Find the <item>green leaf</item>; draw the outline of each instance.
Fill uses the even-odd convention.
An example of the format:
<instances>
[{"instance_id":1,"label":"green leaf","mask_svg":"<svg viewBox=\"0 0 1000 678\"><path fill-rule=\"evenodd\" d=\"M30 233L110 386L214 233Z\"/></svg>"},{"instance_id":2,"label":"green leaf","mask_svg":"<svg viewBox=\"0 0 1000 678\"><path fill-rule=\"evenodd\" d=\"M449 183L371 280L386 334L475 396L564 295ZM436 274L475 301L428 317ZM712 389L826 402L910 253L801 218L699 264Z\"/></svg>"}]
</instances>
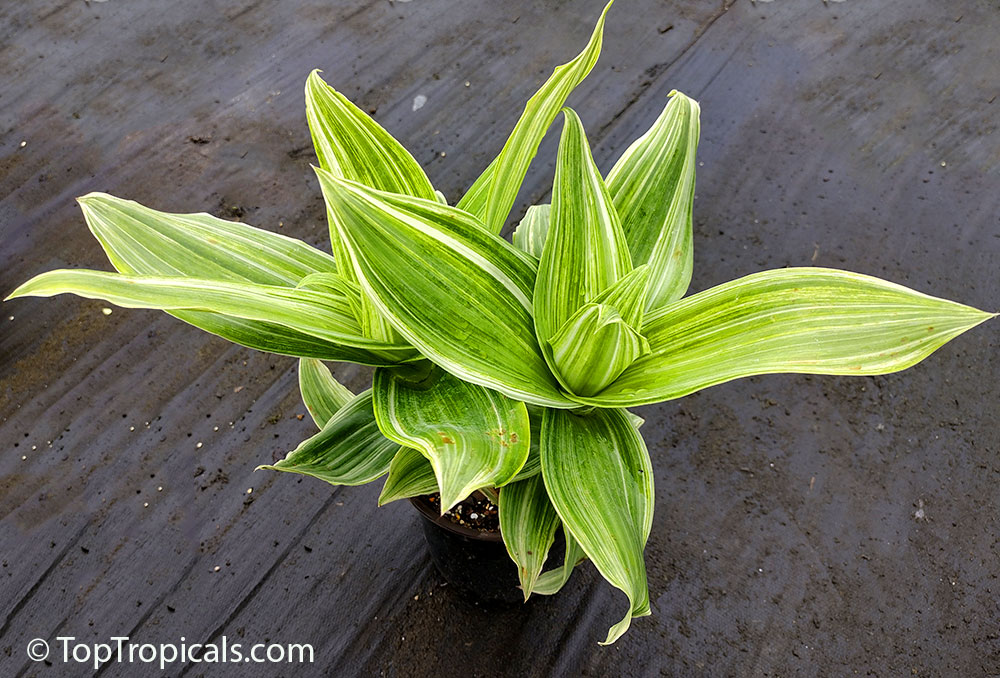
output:
<instances>
[{"instance_id":1,"label":"green leaf","mask_svg":"<svg viewBox=\"0 0 1000 678\"><path fill-rule=\"evenodd\" d=\"M559 525L559 519L547 495L541 474L527 479L511 483L500 489L498 509L501 532L507 551L517 566L521 587L527 601L540 574Z\"/></svg>"},{"instance_id":2,"label":"green leaf","mask_svg":"<svg viewBox=\"0 0 1000 678\"><path fill-rule=\"evenodd\" d=\"M650 349L648 341L624 321L616 310L606 304L586 304L551 338L552 361L562 380L571 392L580 396L593 396L613 381L640 356L649 353Z\"/></svg>"},{"instance_id":3,"label":"green leaf","mask_svg":"<svg viewBox=\"0 0 1000 678\"><path fill-rule=\"evenodd\" d=\"M916 364L952 338L995 316L960 304L922 294L906 287L857 273L821 268L793 268L761 272L732 281L670 304L647 317L643 330L652 351L632 364L616 381L595 396L578 400L603 407L640 405L676 398L713 385L741 377L780 372L820 374L871 375L898 371Z\"/></svg>"},{"instance_id":4,"label":"green leaf","mask_svg":"<svg viewBox=\"0 0 1000 678\"><path fill-rule=\"evenodd\" d=\"M585 560L586 556L572 535L563 527L563 533L566 544L564 560L561 566L542 573L535 582L533 593L544 595L553 595L559 592L569 579L574 568Z\"/></svg>"},{"instance_id":5,"label":"green leaf","mask_svg":"<svg viewBox=\"0 0 1000 678\"><path fill-rule=\"evenodd\" d=\"M375 352L327 341L274 323L238 318L205 311L173 310L169 314L204 331L249 348L276 354L332 361L350 362L365 365L376 366L397 364L415 359L412 349L399 348L392 351L382 350Z\"/></svg>"},{"instance_id":6,"label":"green leaf","mask_svg":"<svg viewBox=\"0 0 1000 678\"><path fill-rule=\"evenodd\" d=\"M530 437L530 447L528 457L523 467L513 479L515 481L521 480L535 476L541 472L540 463L540 455L539 446L541 426L543 416L544 408L533 405L525 405L529 415Z\"/></svg>"},{"instance_id":7,"label":"green leaf","mask_svg":"<svg viewBox=\"0 0 1000 678\"><path fill-rule=\"evenodd\" d=\"M382 506L395 500L431 494L439 491L437 482L433 468L428 459L419 451L402 445L390 464L388 475L379 497L378 504Z\"/></svg>"},{"instance_id":8,"label":"green leaf","mask_svg":"<svg viewBox=\"0 0 1000 678\"><path fill-rule=\"evenodd\" d=\"M304 277L313 273L337 273L336 263L331 256L300 241L240 223L223 220L207 214L169 214L145 207L135 202L100 193L92 193L78 199L89 228L101 244L113 266L121 273L134 276L188 277L293 287Z\"/></svg>"},{"instance_id":9,"label":"green leaf","mask_svg":"<svg viewBox=\"0 0 1000 678\"><path fill-rule=\"evenodd\" d=\"M550 222L551 204L529 206L525 215L514 232L512 240L516 247L537 259L541 257Z\"/></svg>"},{"instance_id":10,"label":"green leaf","mask_svg":"<svg viewBox=\"0 0 1000 678\"><path fill-rule=\"evenodd\" d=\"M344 298L309 290L277 286L183 278L135 277L103 272L77 269L46 272L21 285L8 298L27 296L47 297L63 293L72 293L87 298L102 299L122 307L207 311L252 321L262 321L284 326L299 333L337 344L366 349L371 355L391 364L412 357L412 349L379 343L362 337L347 302Z\"/></svg>"},{"instance_id":11,"label":"green leaf","mask_svg":"<svg viewBox=\"0 0 1000 678\"><path fill-rule=\"evenodd\" d=\"M170 214L151 209L134 202L99 193L93 193L78 199L89 227L102 246L114 267L123 274L142 276L213 278L218 280L295 287L305 276L336 273L336 263L332 257L302 242L240 223L227 221L205 214ZM385 364L396 361L378 357L367 351L322 340L270 322L230 317L203 311L174 311L170 314L199 328L250 348L289 355L372 364Z\"/></svg>"},{"instance_id":12,"label":"green leaf","mask_svg":"<svg viewBox=\"0 0 1000 678\"><path fill-rule=\"evenodd\" d=\"M371 389L355 397L329 420L319 433L303 442L283 459L272 465L261 465L258 469L282 471L312 476L334 485L360 485L376 479L387 472L391 461L400 446L381 435L373 414Z\"/></svg>"},{"instance_id":13,"label":"green leaf","mask_svg":"<svg viewBox=\"0 0 1000 678\"><path fill-rule=\"evenodd\" d=\"M622 227L635 265L648 263L652 272L652 283L646 308L655 308L682 297L690 283L693 259L692 232L692 210L694 194L696 154L700 128L698 103L674 90L667 105L652 127L629 147L608 174L607 185L621 220Z\"/></svg>"},{"instance_id":14,"label":"green leaf","mask_svg":"<svg viewBox=\"0 0 1000 678\"><path fill-rule=\"evenodd\" d=\"M535 273L532 258L486 230L468 214L440 203L374 191L317 170L327 202L338 215L337 221L358 271L364 289L404 337L425 356L462 379L494 389L519 400L556 407L575 406L561 391L540 350L534 332L530 301Z\"/></svg>"},{"instance_id":15,"label":"green leaf","mask_svg":"<svg viewBox=\"0 0 1000 678\"><path fill-rule=\"evenodd\" d=\"M406 149L381 126L341 94L324 82L317 71L313 71L307 80L305 90L307 119L320 167L341 178L357 182L377 190L437 200L439 193L434 190L423 169ZM361 314L359 321L365 336L389 343L398 343L398 336L363 293L360 298ZM356 276L334 222L336 216L328 211L333 251L340 269L348 279L355 280Z\"/></svg>"},{"instance_id":16,"label":"green leaf","mask_svg":"<svg viewBox=\"0 0 1000 678\"><path fill-rule=\"evenodd\" d=\"M601 50L605 17L612 4L612 0L604 8L586 48L573 60L556 68L551 76L527 102L524 110L499 155L476 181L457 206L480 218L490 232L497 233L501 231L515 201L528 168L545 134L572 91L588 74L598 59Z\"/></svg>"},{"instance_id":17,"label":"green leaf","mask_svg":"<svg viewBox=\"0 0 1000 678\"><path fill-rule=\"evenodd\" d=\"M629 610L622 621L612 627L604 644L611 644L628 629L632 617L650 614L643 551L651 525L654 498L652 472L645 444L623 409L595 410L584 417L564 410L546 409L541 436L542 473L549 497L563 523L606 580L627 594L630 602Z\"/></svg>"},{"instance_id":18,"label":"green leaf","mask_svg":"<svg viewBox=\"0 0 1000 678\"><path fill-rule=\"evenodd\" d=\"M339 177L360 183L373 189L435 200L436 192L421 166L404 147L373 119L325 82L319 75L320 71L314 70L308 78L305 87L306 115L320 167Z\"/></svg>"},{"instance_id":19,"label":"green leaf","mask_svg":"<svg viewBox=\"0 0 1000 678\"><path fill-rule=\"evenodd\" d=\"M380 500L380 505L403 498L434 493L439 491L434 469L429 460L417 450L403 446L393 461ZM536 476L540 473L539 437L542 413L542 409L534 406L528 406L530 426L530 445L528 457L524 465L510 482L512 483Z\"/></svg>"},{"instance_id":20,"label":"green leaf","mask_svg":"<svg viewBox=\"0 0 1000 678\"><path fill-rule=\"evenodd\" d=\"M591 155L581 122L574 112L565 108L565 123L560 142L555 174L550 224L539 265L533 298L534 315L538 340L543 347L578 310L630 272L632 267L628 246L620 226L617 214Z\"/></svg>"},{"instance_id":21,"label":"green leaf","mask_svg":"<svg viewBox=\"0 0 1000 678\"><path fill-rule=\"evenodd\" d=\"M643 264L632 271L593 299L591 303L607 305L615 309L629 326L636 329L641 328L647 296L650 270L648 265Z\"/></svg>"},{"instance_id":22,"label":"green leaf","mask_svg":"<svg viewBox=\"0 0 1000 678\"><path fill-rule=\"evenodd\" d=\"M301 396L306 407L317 426L322 429L329 420L354 397L353 393L334 378L330 370L319 360L304 358L299 361L298 376Z\"/></svg>"},{"instance_id":23,"label":"green leaf","mask_svg":"<svg viewBox=\"0 0 1000 678\"><path fill-rule=\"evenodd\" d=\"M462 381L432 365L426 370L376 370L373 379L375 398L375 416L384 435L400 444L418 449L431 461L440 490L442 514L481 487L499 487L512 480L525 463L529 453L530 431L528 415L524 404L477 385Z\"/></svg>"}]
</instances>

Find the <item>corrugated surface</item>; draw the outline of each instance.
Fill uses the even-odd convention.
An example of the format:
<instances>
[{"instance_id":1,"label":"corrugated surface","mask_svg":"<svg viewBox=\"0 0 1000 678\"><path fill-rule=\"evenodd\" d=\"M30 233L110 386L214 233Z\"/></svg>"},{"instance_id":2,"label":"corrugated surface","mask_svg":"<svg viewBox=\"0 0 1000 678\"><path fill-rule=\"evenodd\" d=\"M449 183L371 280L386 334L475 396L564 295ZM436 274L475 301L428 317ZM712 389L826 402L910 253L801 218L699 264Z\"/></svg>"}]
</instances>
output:
<instances>
[{"instance_id":1,"label":"corrugated surface","mask_svg":"<svg viewBox=\"0 0 1000 678\"><path fill-rule=\"evenodd\" d=\"M725 385L641 412L657 476L657 514L647 553L653 611L612 648L596 646L625 601L586 565L558 597L489 611L459 599L430 567L414 511L403 503L376 510L377 487L335 490L310 480L252 471L312 432L295 389L294 361L234 347L153 311L100 312L103 304L66 297L4 304L0 345L0 675L94 676L89 667L29 662L24 648L32 637L70 636L97 643L117 634L152 643L218 640L314 644L314 666L242 665L106 666L97 675L284 676L343 675L999 675L998 549L1000 364L996 323L962 337L910 372L883 378L766 377ZM454 201L497 151L525 99L554 65L576 54L589 33L601 1L413 2L154 2L42 0L0 7L0 292L56 266L107 266L71 198L100 189L168 211L208 210L322 244L327 234L303 110L303 78L315 66L411 148L438 187ZM1000 177L998 13L993 1L773 2L620 1L609 17L604 57L574 99L604 169L658 113L673 87L699 99L703 109L693 290L767 267L818 264L864 271L990 310L1000 308ZM550 181L554 144L549 139L522 197L541 199ZM357 388L365 371L344 366L336 374Z\"/></svg>"}]
</instances>

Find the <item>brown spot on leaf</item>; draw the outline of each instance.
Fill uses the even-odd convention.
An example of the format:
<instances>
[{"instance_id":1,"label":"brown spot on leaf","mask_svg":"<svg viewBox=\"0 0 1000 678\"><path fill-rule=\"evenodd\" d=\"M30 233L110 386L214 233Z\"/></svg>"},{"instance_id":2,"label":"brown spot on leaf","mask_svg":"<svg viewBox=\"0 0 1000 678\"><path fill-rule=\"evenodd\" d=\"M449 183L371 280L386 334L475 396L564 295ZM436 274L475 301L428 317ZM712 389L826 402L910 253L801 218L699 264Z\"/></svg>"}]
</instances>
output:
<instances>
[{"instance_id":1,"label":"brown spot on leaf","mask_svg":"<svg viewBox=\"0 0 1000 678\"><path fill-rule=\"evenodd\" d=\"M443 444L454 444L454 440L443 432L439 432L438 434Z\"/></svg>"}]
</instances>

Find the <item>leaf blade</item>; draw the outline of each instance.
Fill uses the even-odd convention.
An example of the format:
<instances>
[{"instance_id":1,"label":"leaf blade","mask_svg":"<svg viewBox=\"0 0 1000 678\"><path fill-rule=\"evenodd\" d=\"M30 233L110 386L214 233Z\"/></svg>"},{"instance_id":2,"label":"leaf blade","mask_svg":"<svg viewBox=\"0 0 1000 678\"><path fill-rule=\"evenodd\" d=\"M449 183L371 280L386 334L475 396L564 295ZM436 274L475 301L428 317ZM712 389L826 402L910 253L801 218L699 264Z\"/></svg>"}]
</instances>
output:
<instances>
[{"instance_id":1,"label":"leaf blade","mask_svg":"<svg viewBox=\"0 0 1000 678\"><path fill-rule=\"evenodd\" d=\"M314 421L320 429L341 409L354 398L354 394L334 378L330 370L319 360L304 358L299 360L298 373L300 392L303 402Z\"/></svg>"},{"instance_id":2,"label":"leaf blade","mask_svg":"<svg viewBox=\"0 0 1000 678\"><path fill-rule=\"evenodd\" d=\"M870 276L832 269L803 268L766 271L725 283L662 308L647 319L643 329L650 342L651 353L639 359L599 395L578 401L603 407L640 405L671 399L736 378L778 372L818 374L871 375L899 371L919 362L952 338L996 315L925 294Z\"/></svg>"},{"instance_id":3,"label":"leaf blade","mask_svg":"<svg viewBox=\"0 0 1000 678\"><path fill-rule=\"evenodd\" d=\"M541 446L542 474L548 494L562 522L605 579L628 595L629 609L624 618L610 629L604 644L611 644L627 630L632 617L650 614L643 550L651 527L653 507L652 470L644 442L623 410L597 409L584 417L564 410L547 409L543 420Z\"/></svg>"},{"instance_id":4,"label":"leaf blade","mask_svg":"<svg viewBox=\"0 0 1000 678\"><path fill-rule=\"evenodd\" d=\"M595 65L601 50L605 18L614 0L610 0L604 8L587 45L581 53L571 61L559 66L527 103L523 112L500 153L476 181L459 203L458 207L480 218L488 230L494 233L500 233L513 205L529 165L536 154L542 139L573 89L582 81Z\"/></svg>"},{"instance_id":5,"label":"leaf blade","mask_svg":"<svg viewBox=\"0 0 1000 678\"><path fill-rule=\"evenodd\" d=\"M259 466L258 469L281 471L311 476L331 484L354 486L373 481L388 471L392 459L399 449L399 445L385 438L381 433L376 423L372 406L372 391L367 390L354 398L333 416L319 433L304 441L283 459L273 464Z\"/></svg>"},{"instance_id":6,"label":"leaf blade","mask_svg":"<svg viewBox=\"0 0 1000 678\"><path fill-rule=\"evenodd\" d=\"M533 593L541 595L553 595L559 592L569 579L575 567L586 560L586 556L572 535L563 527L563 531L566 547L563 564L556 568L542 573L535 582Z\"/></svg>"},{"instance_id":7,"label":"leaf blade","mask_svg":"<svg viewBox=\"0 0 1000 678\"><path fill-rule=\"evenodd\" d=\"M386 480L378 500L379 506L401 499L431 494L439 491L436 477L432 466L427 458L418 450L402 445L391 462Z\"/></svg>"},{"instance_id":8,"label":"leaf blade","mask_svg":"<svg viewBox=\"0 0 1000 678\"><path fill-rule=\"evenodd\" d=\"M473 218L459 210L434 202L376 192L317 170L324 194L332 209L341 213L338 222L365 290L402 335L425 356L462 379L493 389L519 400L557 407L575 406L562 392L541 353L534 331L530 300L535 273L533 259L502 239L485 231Z\"/></svg>"},{"instance_id":9,"label":"leaf blade","mask_svg":"<svg viewBox=\"0 0 1000 678\"><path fill-rule=\"evenodd\" d=\"M624 321L616 309L604 304L587 303L569 319L550 341L552 360L560 376L571 392L580 396L591 396L599 393L641 356L650 351L648 341Z\"/></svg>"},{"instance_id":10,"label":"leaf blade","mask_svg":"<svg viewBox=\"0 0 1000 678\"><path fill-rule=\"evenodd\" d=\"M435 366L426 371L408 375L399 370L377 369L373 379L375 417L385 436L400 444L418 449L431 461L441 494L442 514L480 487L498 487L512 480L527 460L530 443L530 426L527 411L523 404L481 386L462 381Z\"/></svg>"},{"instance_id":11,"label":"leaf blade","mask_svg":"<svg viewBox=\"0 0 1000 678\"><path fill-rule=\"evenodd\" d=\"M527 479L510 483L501 488L499 495L498 511L501 533L509 555L518 567L518 574L525 601L527 601L542 570L559 525L559 519L548 497L540 474Z\"/></svg>"},{"instance_id":12,"label":"leaf blade","mask_svg":"<svg viewBox=\"0 0 1000 678\"><path fill-rule=\"evenodd\" d=\"M207 214L173 214L152 209L135 202L100 193L92 193L78 199L88 226L117 271L127 275L172 277L185 276L293 287L309 276L336 275L337 265L333 257L300 241L240 223L223 220ZM403 357L389 358L368 351L323 340L270 322L231 317L204 311L172 311L171 315L198 328L253 349L287 355L354 362L371 365L392 364L406 359L405 350L397 351Z\"/></svg>"},{"instance_id":13,"label":"leaf blade","mask_svg":"<svg viewBox=\"0 0 1000 678\"><path fill-rule=\"evenodd\" d=\"M542 204L528 207L525 215L515 230L513 236L512 241L515 246L537 259L541 257L550 222L551 210L551 204Z\"/></svg>"},{"instance_id":14,"label":"leaf blade","mask_svg":"<svg viewBox=\"0 0 1000 678\"><path fill-rule=\"evenodd\" d=\"M698 103L675 90L660 116L646 133L629 146L607 176L607 186L621 219L622 226L635 265L649 264L652 275L652 284L646 308L651 309L681 298L689 286L693 266L692 215L695 180L695 163L700 128Z\"/></svg>"},{"instance_id":15,"label":"leaf blade","mask_svg":"<svg viewBox=\"0 0 1000 678\"><path fill-rule=\"evenodd\" d=\"M102 299L125 308L148 308L171 311L207 311L246 320L277 324L318 339L388 355L395 363L401 356L400 347L371 340L361 336L347 300L309 290L277 286L183 278L139 277L79 269L44 272L18 287L7 299L25 296L47 297L68 292L91 299ZM402 355L412 355L412 350L403 349Z\"/></svg>"},{"instance_id":16,"label":"leaf blade","mask_svg":"<svg viewBox=\"0 0 1000 678\"><path fill-rule=\"evenodd\" d=\"M564 109L565 121L558 152L549 229L544 244L533 295L533 306L536 330L542 348L580 308L632 271L631 256L616 212L604 183L594 163L580 119L571 109Z\"/></svg>"},{"instance_id":17,"label":"leaf blade","mask_svg":"<svg viewBox=\"0 0 1000 678\"><path fill-rule=\"evenodd\" d=\"M337 273L336 263L333 257L300 241L240 223L223 220L204 213L174 214L151 209L133 201L120 199L103 193L91 193L77 199L89 228L101 245L112 264L121 274L172 277L184 276L271 285L294 286L304 277L313 273Z\"/></svg>"},{"instance_id":18,"label":"leaf blade","mask_svg":"<svg viewBox=\"0 0 1000 678\"><path fill-rule=\"evenodd\" d=\"M305 88L307 121L320 167L342 178L360 183L377 190L436 200L439 194L435 191L421 166L403 146L373 119L321 79L318 70L314 70L307 79ZM398 337L389 324L378 312L363 292L360 296L360 323L365 336L391 343L398 343ZM336 215L328 210L331 244L340 271L352 282L356 276L335 224Z\"/></svg>"}]
</instances>

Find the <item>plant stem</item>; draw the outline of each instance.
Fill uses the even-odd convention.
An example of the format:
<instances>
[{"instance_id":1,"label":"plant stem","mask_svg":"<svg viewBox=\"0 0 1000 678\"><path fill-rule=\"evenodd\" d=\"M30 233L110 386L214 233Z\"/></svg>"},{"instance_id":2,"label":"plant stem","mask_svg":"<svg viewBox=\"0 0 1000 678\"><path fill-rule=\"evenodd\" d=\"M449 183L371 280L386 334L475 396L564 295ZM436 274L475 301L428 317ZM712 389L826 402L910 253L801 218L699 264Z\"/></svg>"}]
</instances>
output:
<instances>
[{"instance_id":1,"label":"plant stem","mask_svg":"<svg viewBox=\"0 0 1000 678\"><path fill-rule=\"evenodd\" d=\"M479 489L494 505L498 505L499 499L499 491L495 488L488 487L484 487Z\"/></svg>"}]
</instances>

